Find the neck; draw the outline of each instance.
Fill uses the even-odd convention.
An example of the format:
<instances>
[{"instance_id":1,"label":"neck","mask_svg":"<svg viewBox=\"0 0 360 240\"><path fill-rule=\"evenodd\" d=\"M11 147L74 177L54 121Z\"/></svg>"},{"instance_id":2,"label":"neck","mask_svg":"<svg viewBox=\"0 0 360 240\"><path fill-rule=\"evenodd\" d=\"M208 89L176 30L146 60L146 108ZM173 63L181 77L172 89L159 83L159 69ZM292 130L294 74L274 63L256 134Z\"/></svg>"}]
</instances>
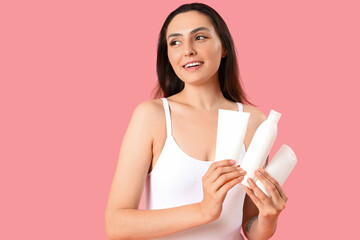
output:
<instances>
[{"instance_id":1,"label":"neck","mask_svg":"<svg viewBox=\"0 0 360 240\"><path fill-rule=\"evenodd\" d=\"M217 75L216 78L210 79L204 83L198 84L185 83L184 89L177 95L183 100L181 101L199 110L211 111L219 109L227 100L222 94L219 82Z\"/></svg>"}]
</instances>

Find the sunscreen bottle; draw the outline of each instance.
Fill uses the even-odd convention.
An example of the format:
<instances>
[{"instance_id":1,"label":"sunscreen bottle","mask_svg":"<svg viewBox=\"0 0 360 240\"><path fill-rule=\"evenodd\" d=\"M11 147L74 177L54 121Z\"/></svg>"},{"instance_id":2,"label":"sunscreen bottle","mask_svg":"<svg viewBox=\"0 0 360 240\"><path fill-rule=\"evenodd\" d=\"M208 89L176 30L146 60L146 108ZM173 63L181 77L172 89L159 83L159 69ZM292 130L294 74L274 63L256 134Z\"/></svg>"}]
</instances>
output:
<instances>
[{"instance_id":1,"label":"sunscreen bottle","mask_svg":"<svg viewBox=\"0 0 360 240\"><path fill-rule=\"evenodd\" d=\"M276 138L277 134L277 124L281 116L281 114L273 110L271 110L268 117L257 129L249 146L248 150L245 155L242 162L241 167L247 172L241 184L248 187L247 179L251 178L256 182L255 170L263 166L267 157Z\"/></svg>"},{"instance_id":2,"label":"sunscreen bottle","mask_svg":"<svg viewBox=\"0 0 360 240\"><path fill-rule=\"evenodd\" d=\"M218 118L217 135L216 144L215 161L227 159L232 159L236 161L236 166L240 157L249 117L250 117L250 113L246 112L242 112L229 110L219 109L218 112Z\"/></svg>"},{"instance_id":3,"label":"sunscreen bottle","mask_svg":"<svg viewBox=\"0 0 360 240\"><path fill-rule=\"evenodd\" d=\"M297 163L297 159L295 154L291 148L287 145L283 144L281 147L277 152L268 165L264 170L268 173L282 186L289 175L294 168ZM259 188L265 193L269 196L265 189L264 185L259 181L261 180L257 180L256 183Z\"/></svg>"}]
</instances>

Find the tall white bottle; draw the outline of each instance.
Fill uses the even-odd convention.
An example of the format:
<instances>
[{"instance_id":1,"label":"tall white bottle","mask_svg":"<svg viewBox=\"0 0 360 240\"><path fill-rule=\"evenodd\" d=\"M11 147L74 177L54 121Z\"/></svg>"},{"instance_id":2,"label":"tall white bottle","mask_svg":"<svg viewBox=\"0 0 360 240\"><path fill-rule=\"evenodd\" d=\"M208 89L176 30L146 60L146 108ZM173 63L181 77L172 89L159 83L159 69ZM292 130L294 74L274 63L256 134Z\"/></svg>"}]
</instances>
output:
<instances>
[{"instance_id":1,"label":"tall white bottle","mask_svg":"<svg viewBox=\"0 0 360 240\"><path fill-rule=\"evenodd\" d=\"M267 157L276 138L277 134L277 124L281 116L281 114L273 110L271 110L269 115L267 119L258 127L249 146L248 150L245 155L241 166L247 173L244 178L241 184L249 187L246 179L251 178L256 182L255 170L263 166Z\"/></svg>"},{"instance_id":2,"label":"tall white bottle","mask_svg":"<svg viewBox=\"0 0 360 240\"><path fill-rule=\"evenodd\" d=\"M297 163L297 159L295 154L291 148L287 145L283 144L281 147L277 152L268 165L265 169L267 173L278 181L281 187ZM263 185L260 181L261 180L257 180L256 183L259 188L265 193L269 196Z\"/></svg>"}]
</instances>

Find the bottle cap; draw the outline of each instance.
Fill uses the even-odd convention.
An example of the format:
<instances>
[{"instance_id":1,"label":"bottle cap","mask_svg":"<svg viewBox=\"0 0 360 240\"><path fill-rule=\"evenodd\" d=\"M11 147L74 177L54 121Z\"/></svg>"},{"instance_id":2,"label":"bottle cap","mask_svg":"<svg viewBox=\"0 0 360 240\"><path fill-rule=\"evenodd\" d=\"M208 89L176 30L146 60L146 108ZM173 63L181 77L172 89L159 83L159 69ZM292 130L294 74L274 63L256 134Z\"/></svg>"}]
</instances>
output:
<instances>
[{"instance_id":1,"label":"bottle cap","mask_svg":"<svg viewBox=\"0 0 360 240\"><path fill-rule=\"evenodd\" d=\"M279 151L281 151L286 152L288 161L290 161L293 166L294 167L297 163L297 158L294 152L291 148L291 147L285 144L284 144L281 146Z\"/></svg>"},{"instance_id":2,"label":"bottle cap","mask_svg":"<svg viewBox=\"0 0 360 240\"><path fill-rule=\"evenodd\" d=\"M277 112L273 110L271 110L269 115L268 118L270 120L276 122L274 123L278 123L279 120L281 116L281 113Z\"/></svg>"}]
</instances>

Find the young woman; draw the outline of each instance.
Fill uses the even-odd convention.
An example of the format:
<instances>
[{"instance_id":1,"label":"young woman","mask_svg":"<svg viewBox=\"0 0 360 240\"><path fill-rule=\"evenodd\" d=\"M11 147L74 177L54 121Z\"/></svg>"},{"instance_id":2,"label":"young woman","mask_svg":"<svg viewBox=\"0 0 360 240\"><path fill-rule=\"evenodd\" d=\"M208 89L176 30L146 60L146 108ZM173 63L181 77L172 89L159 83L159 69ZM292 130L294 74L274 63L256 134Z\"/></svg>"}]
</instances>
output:
<instances>
[{"instance_id":1,"label":"young woman","mask_svg":"<svg viewBox=\"0 0 360 240\"><path fill-rule=\"evenodd\" d=\"M226 24L216 11L204 4L195 3L182 5L168 16L160 32L158 50L157 70L159 83L156 97L163 94L163 98L150 100L139 104L135 109L121 146L119 159L112 185L105 215L106 232L109 239L212 239L223 240L243 239L241 228L248 239L269 239L275 232L279 215L284 208L287 200L287 196L277 182L261 168L256 174L271 196L266 195L250 180L251 189L240 184L245 172L230 159L214 162L217 127L218 109L251 112L244 143L242 156L238 159L240 163L258 126L266 119L265 115L249 103L239 83L238 67L232 39ZM138 210L143 189L146 188L147 210Z\"/></svg>"}]
</instances>

